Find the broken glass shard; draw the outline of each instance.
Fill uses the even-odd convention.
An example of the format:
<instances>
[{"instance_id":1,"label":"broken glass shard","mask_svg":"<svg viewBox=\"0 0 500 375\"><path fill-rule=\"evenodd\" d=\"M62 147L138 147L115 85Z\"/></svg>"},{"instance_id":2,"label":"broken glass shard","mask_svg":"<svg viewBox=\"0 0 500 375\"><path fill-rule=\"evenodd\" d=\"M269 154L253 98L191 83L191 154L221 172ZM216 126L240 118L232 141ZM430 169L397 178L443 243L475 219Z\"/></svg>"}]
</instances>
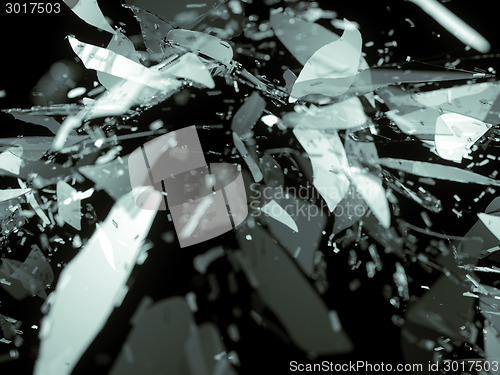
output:
<instances>
[{"instance_id":1,"label":"broken glass shard","mask_svg":"<svg viewBox=\"0 0 500 375\"><path fill-rule=\"evenodd\" d=\"M239 135L239 136L243 136L247 133L252 130L254 126L257 122L266 106L266 102L257 92L253 92L250 96L246 98L242 106L241 106L233 117L231 125L232 131Z\"/></svg>"},{"instance_id":2,"label":"broken glass shard","mask_svg":"<svg viewBox=\"0 0 500 375\"><path fill-rule=\"evenodd\" d=\"M300 73L292 89L291 96L298 98L311 94L320 94L328 96L339 96L345 93L354 81L360 64L362 41L361 35L357 29L346 20L351 26L346 28L341 38L320 48L306 63Z\"/></svg>"},{"instance_id":3,"label":"broken glass shard","mask_svg":"<svg viewBox=\"0 0 500 375\"><path fill-rule=\"evenodd\" d=\"M261 211L265 213L269 216L276 220L285 225L295 232L299 231L297 225L291 216L274 200L271 200L262 207L261 206Z\"/></svg>"},{"instance_id":4,"label":"broken glass shard","mask_svg":"<svg viewBox=\"0 0 500 375\"><path fill-rule=\"evenodd\" d=\"M489 229L491 233L497 237L500 241L500 216L490 215L492 214L479 213L478 216L483 224Z\"/></svg>"},{"instance_id":5,"label":"broken glass shard","mask_svg":"<svg viewBox=\"0 0 500 375\"><path fill-rule=\"evenodd\" d=\"M384 158L380 159L380 164L386 167L395 169L420 176L444 180L447 180L464 183L470 183L484 185L500 186L500 181L480 175L471 171L449 166L432 163L417 161L403 159Z\"/></svg>"},{"instance_id":6,"label":"broken glass shard","mask_svg":"<svg viewBox=\"0 0 500 375\"><path fill-rule=\"evenodd\" d=\"M24 262L4 258L0 267L0 277L5 278L9 283L1 283L3 288L16 299L21 300L29 295L32 296L37 295L42 298L46 298L45 288L53 282L54 276L52 269L46 258L38 247L34 245Z\"/></svg>"},{"instance_id":7,"label":"broken glass shard","mask_svg":"<svg viewBox=\"0 0 500 375\"><path fill-rule=\"evenodd\" d=\"M291 340L302 350L320 355L338 353L346 353L352 350L353 346L343 329L337 332L332 329L329 314L329 310L312 286L300 273L291 259L261 226L251 227L244 225L237 230L237 238L242 250L237 260L247 259L241 265L248 277L255 277L258 283L257 291L265 304L276 316L287 331ZM253 240L246 240L249 234ZM259 252L254 251L257 246ZM298 294L301 298L296 298Z\"/></svg>"},{"instance_id":8,"label":"broken glass shard","mask_svg":"<svg viewBox=\"0 0 500 375\"><path fill-rule=\"evenodd\" d=\"M90 25L91 25L114 34L115 31L110 25L104 16L96 0L63 0L71 9L77 16Z\"/></svg>"},{"instance_id":9,"label":"broken glass shard","mask_svg":"<svg viewBox=\"0 0 500 375\"><path fill-rule=\"evenodd\" d=\"M77 195L77 190L72 187L64 181L58 181L57 186L57 195L58 213L63 220L77 230L81 230L81 201Z\"/></svg>"},{"instance_id":10,"label":"broken glass shard","mask_svg":"<svg viewBox=\"0 0 500 375\"><path fill-rule=\"evenodd\" d=\"M295 136L309 156L313 170L313 183L316 189L326 202L331 213L337 204L342 200L346 193L349 185L349 181L345 173L349 168L344 148L340 139L336 132L324 132L314 129L309 129L300 127L296 127L292 130Z\"/></svg>"},{"instance_id":11,"label":"broken glass shard","mask_svg":"<svg viewBox=\"0 0 500 375\"><path fill-rule=\"evenodd\" d=\"M63 375L71 373L78 360L103 326L114 308L121 290L127 281L142 248L142 242L148 233L157 210L142 210L136 205L132 191L117 201L101 226L109 239L114 257L116 269L110 266L104 254L101 242L97 233L93 235L85 246L71 262L65 267L60 276L48 315L42 321L40 349L34 373L39 374L55 373ZM158 192L152 191L147 199L151 201L149 205L159 207L162 197ZM102 287L102 279L106 280L106 288Z\"/></svg>"},{"instance_id":12,"label":"broken glass shard","mask_svg":"<svg viewBox=\"0 0 500 375\"><path fill-rule=\"evenodd\" d=\"M277 37L299 62L303 65L312 57L314 53L322 47L339 39L338 35L318 24L304 20L300 18L291 16L283 12L278 10L271 11L270 20L271 25L274 30Z\"/></svg>"},{"instance_id":13,"label":"broken glass shard","mask_svg":"<svg viewBox=\"0 0 500 375\"><path fill-rule=\"evenodd\" d=\"M170 54L165 54L165 37L170 30L172 30L172 26L163 20L161 18L135 6L125 6L132 10L140 25L143 38L146 49L154 60L161 60L165 58Z\"/></svg>"},{"instance_id":14,"label":"broken glass shard","mask_svg":"<svg viewBox=\"0 0 500 375\"><path fill-rule=\"evenodd\" d=\"M304 112L293 112L287 113L282 117L288 127L292 127L299 126L307 128L322 129L347 129L365 126L367 119L364 110L359 98L355 97L329 105L318 107L312 106Z\"/></svg>"},{"instance_id":15,"label":"broken glass shard","mask_svg":"<svg viewBox=\"0 0 500 375\"><path fill-rule=\"evenodd\" d=\"M461 162L463 157L469 153L472 146L475 142L489 130L490 125L478 120L463 115L452 113L447 113L439 116L436 123L435 147L438 155L445 159L457 162Z\"/></svg>"}]
</instances>

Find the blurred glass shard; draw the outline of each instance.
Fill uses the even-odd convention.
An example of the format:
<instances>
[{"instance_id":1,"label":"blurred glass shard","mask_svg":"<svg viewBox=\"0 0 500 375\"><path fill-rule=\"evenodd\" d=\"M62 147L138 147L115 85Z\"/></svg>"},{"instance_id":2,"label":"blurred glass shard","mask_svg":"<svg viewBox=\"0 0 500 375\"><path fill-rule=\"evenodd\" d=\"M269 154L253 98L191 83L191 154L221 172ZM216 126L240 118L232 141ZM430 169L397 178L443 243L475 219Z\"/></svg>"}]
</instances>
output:
<instances>
[{"instance_id":1,"label":"blurred glass shard","mask_svg":"<svg viewBox=\"0 0 500 375\"><path fill-rule=\"evenodd\" d=\"M13 114L44 116L63 116L70 115L78 113L84 106L77 104L73 103L71 104L53 104L49 106L35 106L31 108L27 109L12 109L2 110L3 112Z\"/></svg>"},{"instance_id":2,"label":"blurred glass shard","mask_svg":"<svg viewBox=\"0 0 500 375\"><path fill-rule=\"evenodd\" d=\"M14 175L19 175L20 170L23 163L22 154L23 156L23 151L22 147L18 146L19 147L9 147L4 151L0 153L0 169L10 173ZM0 175L3 174L1 171Z\"/></svg>"},{"instance_id":3,"label":"blurred glass shard","mask_svg":"<svg viewBox=\"0 0 500 375\"><path fill-rule=\"evenodd\" d=\"M298 232L299 230L296 223L287 211L280 206L275 200L271 200L259 209L265 213L269 216L290 228L295 232Z\"/></svg>"},{"instance_id":4,"label":"blurred glass shard","mask_svg":"<svg viewBox=\"0 0 500 375\"><path fill-rule=\"evenodd\" d=\"M54 276L52 269L50 265L41 251L35 244L23 263L16 260L4 258L0 267L0 277L5 278L8 283L1 283L2 287L13 297L19 300L23 299L29 295L32 296L37 295L42 298L46 298L45 288L53 282Z\"/></svg>"},{"instance_id":5,"label":"blurred glass shard","mask_svg":"<svg viewBox=\"0 0 500 375\"><path fill-rule=\"evenodd\" d=\"M244 142L242 141L237 133L233 132L233 141L236 148L247 165L250 171L255 182L259 182L263 179L263 175L258 163L254 159L252 154L250 154L246 147Z\"/></svg>"},{"instance_id":6,"label":"blurred glass shard","mask_svg":"<svg viewBox=\"0 0 500 375\"><path fill-rule=\"evenodd\" d=\"M109 375L136 374L154 374L159 369L163 369L170 374L184 373L193 375L204 374L208 375L213 374L229 375L234 373L225 357L218 358L217 353L225 353L225 349L220 337L220 331L211 323L207 323L197 326L186 302L182 297L172 297L155 303L142 312L134 322L134 325Z\"/></svg>"},{"instance_id":7,"label":"blurred glass shard","mask_svg":"<svg viewBox=\"0 0 500 375\"><path fill-rule=\"evenodd\" d=\"M63 0L71 9L77 16L90 25L91 25L114 34L115 31L110 25L104 16L96 0Z\"/></svg>"},{"instance_id":8,"label":"blurred glass shard","mask_svg":"<svg viewBox=\"0 0 500 375\"><path fill-rule=\"evenodd\" d=\"M109 239L116 262L116 270L111 267L105 257L98 234L94 232L84 249L62 270L49 313L42 321L40 350L34 374L58 373L62 375L71 373L76 363L105 323L114 307L120 291L127 281L142 247L142 242L147 235L156 214L156 210L143 210L136 206L132 191L117 201L101 227ZM160 194L152 191L147 199L151 201L150 206L159 205L162 199ZM102 279L106 280L106 288L102 287Z\"/></svg>"},{"instance_id":9,"label":"blurred glass shard","mask_svg":"<svg viewBox=\"0 0 500 375\"><path fill-rule=\"evenodd\" d=\"M483 185L500 186L500 182L473 172L455 167L432 163L404 159L384 158L380 158L380 164L385 167L395 169L420 176L443 180L447 180L464 183L470 183Z\"/></svg>"},{"instance_id":10,"label":"blurred glass shard","mask_svg":"<svg viewBox=\"0 0 500 375\"><path fill-rule=\"evenodd\" d=\"M103 190L110 195L113 199L118 200L119 198L132 191L128 170L128 156L119 158L105 164L82 166L77 170L82 174L94 182L96 190Z\"/></svg>"},{"instance_id":11,"label":"blurred glass shard","mask_svg":"<svg viewBox=\"0 0 500 375\"><path fill-rule=\"evenodd\" d=\"M491 233L497 237L500 241L500 216L496 216L491 214L479 213L478 216L482 223L489 229Z\"/></svg>"},{"instance_id":12,"label":"blurred glass shard","mask_svg":"<svg viewBox=\"0 0 500 375\"><path fill-rule=\"evenodd\" d=\"M438 22L458 39L468 46L470 46L480 52L485 53L490 50L490 43L480 34L438 1L436 0L410 0Z\"/></svg>"},{"instance_id":13,"label":"blurred glass shard","mask_svg":"<svg viewBox=\"0 0 500 375\"><path fill-rule=\"evenodd\" d=\"M254 126L257 122L266 106L266 102L257 92L253 92L251 95L246 98L242 106L238 110L232 119L231 126L232 131L239 135L239 136L243 136L247 133L252 130Z\"/></svg>"},{"instance_id":14,"label":"blurred glass shard","mask_svg":"<svg viewBox=\"0 0 500 375\"><path fill-rule=\"evenodd\" d=\"M326 202L331 213L337 204L342 200L346 193L349 185L349 181L346 174L349 168L344 148L340 139L336 132L324 132L314 129L309 129L300 127L296 127L292 130L295 136L309 156L313 170L313 183L316 189Z\"/></svg>"},{"instance_id":15,"label":"blurred glass shard","mask_svg":"<svg viewBox=\"0 0 500 375\"><path fill-rule=\"evenodd\" d=\"M33 190L31 190L25 194L26 198L28 202L35 212L39 217L42 221L43 226L49 225L52 223L51 222L45 213L40 206L36 199L34 195ZM18 183L21 188L23 189L27 189L27 186L22 180L18 179Z\"/></svg>"},{"instance_id":16,"label":"blurred glass shard","mask_svg":"<svg viewBox=\"0 0 500 375\"><path fill-rule=\"evenodd\" d=\"M328 96L339 96L345 93L354 81L360 64L362 41L361 35L357 29L350 23L346 19L346 23L350 26L345 29L342 37L338 40L322 47L314 53L304 66L295 82L291 94L292 97L299 98L311 94L320 94Z\"/></svg>"},{"instance_id":17,"label":"blurred glass shard","mask_svg":"<svg viewBox=\"0 0 500 375\"><path fill-rule=\"evenodd\" d=\"M9 189L5 190L0 190L0 202L8 201L8 200L21 197L25 195L27 193L31 191L31 189Z\"/></svg>"},{"instance_id":18,"label":"blurred glass shard","mask_svg":"<svg viewBox=\"0 0 500 375\"><path fill-rule=\"evenodd\" d=\"M193 264L195 269L200 273L205 274L208 267L213 261L223 256L224 255L224 251L222 247L217 247L210 250L203 254L197 255L193 260Z\"/></svg>"},{"instance_id":19,"label":"blurred glass shard","mask_svg":"<svg viewBox=\"0 0 500 375\"><path fill-rule=\"evenodd\" d=\"M313 352L319 355L350 352L353 348L351 341L342 329L339 333L334 331L331 326L329 311L327 307L310 284L299 272L291 259L261 226L255 226L251 229L248 225L244 225L237 230L237 239L242 249L237 258L242 263L242 267L248 277L255 277L258 282L257 291L265 304L278 318L286 330L291 340L301 349L308 352ZM249 234L253 240L246 240ZM255 248L260 249L256 253ZM300 300L296 297L300 295Z\"/></svg>"},{"instance_id":20,"label":"blurred glass shard","mask_svg":"<svg viewBox=\"0 0 500 375\"><path fill-rule=\"evenodd\" d=\"M70 225L77 230L81 230L81 201L77 194L77 190L72 187L64 181L58 181L57 186L57 195L58 213L65 222Z\"/></svg>"},{"instance_id":21,"label":"blurred glass shard","mask_svg":"<svg viewBox=\"0 0 500 375\"><path fill-rule=\"evenodd\" d=\"M274 30L277 37L299 62L303 65L312 57L314 53L322 47L339 39L338 35L318 24L304 20L300 18L291 16L283 12L278 10L271 11L270 18L271 25Z\"/></svg>"},{"instance_id":22,"label":"blurred glass shard","mask_svg":"<svg viewBox=\"0 0 500 375\"><path fill-rule=\"evenodd\" d=\"M261 215L259 211L254 214L259 214L259 221L265 224L273 238L283 247L294 260L307 277L313 277L315 268L314 263L315 255L320 244L327 219L327 214L318 206L299 199L306 192L302 191L292 194L284 193L282 187L277 187L273 192L270 188L266 188L266 197L271 196L275 198L266 203L260 210L269 216ZM312 192L308 189L308 193Z\"/></svg>"},{"instance_id":23,"label":"blurred glass shard","mask_svg":"<svg viewBox=\"0 0 500 375\"><path fill-rule=\"evenodd\" d=\"M165 1L149 0L126 0L126 4L133 5L160 16L175 27L190 29L203 20L210 12L226 2L228 0L214 0L192 1L187 2L170 0Z\"/></svg>"},{"instance_id":24,"label":"blurred glass shard","mask_svg":"<svg viewBox=\"0 0 500 375\"><path fill-rule=\"evenodd\" d=\"M11 115L18 120L33 124L40 125L45 127L50 130L54 134L56 134L61 125L60 123L53 118L48 116L40 115L25 114L20 112L13 112L12 110Z\"/></svg>"}]
</instances>

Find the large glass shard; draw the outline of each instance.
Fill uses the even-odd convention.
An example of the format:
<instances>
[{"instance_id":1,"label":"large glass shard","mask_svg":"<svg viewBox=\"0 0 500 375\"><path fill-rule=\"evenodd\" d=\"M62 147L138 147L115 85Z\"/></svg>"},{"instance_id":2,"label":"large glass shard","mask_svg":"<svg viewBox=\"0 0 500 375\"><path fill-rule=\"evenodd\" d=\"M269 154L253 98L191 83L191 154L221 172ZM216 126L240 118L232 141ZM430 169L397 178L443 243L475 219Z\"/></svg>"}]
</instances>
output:
<instances>
[{"instance_id":1,"label":"large glass shard","mask_svg":"<svg viewBox=\"0 0 500 375\"><path fill-rule=\"evenodd\" d=\"M470 46L480 52L485 53L490 50L490 43L480 34L437 0L409 0L418 6L437 21L453 35L462 42L468 46Z\"/></svg>"},{"instance_id":2,"label":"large glass shard","mask_svg":"<svg viewBox=\"0 0 500 375\"><path fill-rule=\"evenodd\" d=\"M112 267L106 258L101 240L97 232L92 236L86 246L62 271L54 294L51 298L50 311L42 322L40 351L35 367L34 374L70 374L78 360L101 329L115 306L124 286L127 281L142 248L142 242L148 233L156 213L156 210L143 210L136 206L132 192L130 192L117 201L101 227L108 238L115 261L116 268ZM147 199L158 206L161 201L161 194L151 191ZM102 288L102 280L106 280L106 287Z\"/></svg>"},{"instance_id":3,"label":"large glass shard","mask_svg":"<svg viewBox=\"0 0 500 375\"><path fill-rule=\"evenodd\" d=\"M225 352L224 346L220 338L220 332L212 323L206 323L198 327L184 298L180 297L172 297L156 303L144 311L140 311L139 316L134 316L133 327L110 373L112 375L158 374L158 369L162 369L166 374L207 375L213 374L228 375L235 373L230 367L227 358L218 358L217 354Z\"/></svg>"},{"instance_id":4,"label":"large glass shard","mask_svg":"<svg viewBox=\"0 0 500 375\"><path fill-rule=\"evenodd\" d=\"M124 57L138 64L141 64L134 46L132 42L121 32L117 31L108 44L106 49ZM99 81L106 89L111 90L112 87L120 83L121 79L122 80L126 78L119 78L104 71L97 70L97 76Z\"/></svg>"},{"instance_id":5,"label":"large glass shard","mask_svg":"<svg viewBox=\"0 0 500 375\"><path fill-rule=\"evenodd\" d=\"M328 44L322 47L314 53L312 57L307 61L294 84L291 94L292 97L299 98L311 94L322 94L328 96L339 96L345 93L354 81L360 64L362 41L361 35L355 26L350 23L346 20L348 26L339 40Z\"/></svg>"},{"instance_id":6,"label":"large glass shard","mask_svg":"<svg viewBox=\"0 0 500 375\"><path fill-rule=\"evenodd\" d=\"M157 69L165 77L172 76L181 79L186 79L208 88L214 88L215 84L206 66L196 54L192 53L186 53L178 57L173 57L159 64L152 67L152 69Z\"/></svg>"},{"instance_id":7,"label":"large glass shard","mask_svg":"<svg viewBox=\"0 0 500 375\"><path fill-rule=\"evenodd\" d=\"M135 6L127 6L127 8L131 9L133 12L140 25L143 38L146 49L155 60L160 60L165 51L164 47L165 43L165 37L170 30L172 30L172 26L157 16ZM166 56L162 58L168 57Z\"/></svg>"},{"instance_id":8,"label":"large glass shard","mask_svg":"<svg viewBox=\"0 0 500 375\"><path fill-rule=\"evenodd\" d=\"M29 204L42 221L43 226L50 225L51 223L49 219L45 213L40 206L38 202L35 197L33 190L31 190L26 193L26 199ZM23 189L27 189L27 186L22 180L18 179L18 183L21 188Z\"/></svg>"},{"instance_id":9,"label":"large glass shard","mask_svg":"<svg viewBox=\"0 0 500 375\"><path fill-rule=\"evenodd\" d=\"M343 198L348 189L349 183L346 173L349 168L344 148L340 139L336 132L324 132L314 129L296 127L292 130L295 136L309 156L313 169L313 183L316 189L326 202L330 211L333 212L334 208Z\"/></svg>"},{"instance_id":10,"label":"large glass shard","mask_svg":"<svg viewBox=\"0 0 500 375\"><path fill-rule=\"evenodd\" d=\"M93 45L81 42L70 35L68 39L71 46L76 55L80 58L87 69L91 69L106 73L121 78L130 80L140 84L160 90L165 89L165 85L168 84L168 79L164 77L156 70L148 68L140 64L121 55L107 49Z\"/></svg>"},{"instance_id":11,"label":"large glass shard","mask_svg":"<svg viewBox=\"0 0 500 375\"><path fill-rule=\"evenodd\" d=\"M10 112L13 116L13 117L17 119L25 122L43 126L50 130L54 134L56 134L61 125L60 123L53 118L48 116L38 115L34 115L16 112Z\"/></svg>"},{"instance_id":12,"label":"large glass shard","mask_svg":"<svg viewBox=\"0 0 500 375\"><path fill-rule=\"evenodd\" d=\"M265 224L270 233L295 261L307 277L313 277L314 269L314 259L320 243L327 219L327 213L323 209L323 204L321 207L311 204L300 199L303 196L312 195L312 190L307 187L303 187L299 191L280 188L274 189L274 193L269 187L264 189L266 197L275 197L263 205L254 215L259 217L259 221ZM261 215L262 211L267 215Z\"/></svg>"},{"instance_id":13,"label":"large glass shard","mask_svg":"<svg viewBox=\"0 0 500 375\"><path fill-rule=\"evenodd\" d=\"M353 349L352 344L343 330L334 330L331 325L328 308L310 284L300 273L289 256L272 239L261 226L248 227L243 225L237 232L238 241L243 250L237 258L243 262L242 267L249 277L255 276L258 282L257 291L265 304L278 318L287 331L291 340L301 349L307 352L313 352L318 355L347 353ZM301 296L300 300L297 296Z\"/></svg>"},{"instance_id":14,"label":"large glass shard","mask_svg":"<svg viewBox=\"0 0 500 375\"><path fill-rule=\"evenodd\" d=\"M500 240L500 216L496 216L491 214L479 213L478 216L481 221L490 231L496 237Z\"/></svg>"},{"instance_id":15,"label":"large glass shard","mask_svg":"<svg viewBox=\"0 0 500 375\"><path fill-rule=\"evenodd\" d=\"M0 202L8 201L8 200L21 197L27 193L31 191L31 189L8 189L6 190L0 190Z\"/></svg>"},{"instance_id":16,"label":"large glass shard","mask_svg":"<svg viewBox=\"0 0 500 375\"><path fill-rule=\"evenodd\" d=\"M104 16L96 0L63 0L71 9L77 16L90 25L91 25L114 34L115 31L110 25Z\"/></svg>"},{"instance_id":17,"label":"large glass shard","mask_svg":"<svg viewBox=\"0 0 500 375\"><path fill-rule=\"evenodd\" d=\"M491 75L484 73L471 73L458 70L427 71L423 70L405 69L374 68L361 70L354 78L354 80L350 77L346 77L331 79L330 83L338 87L348 86L353 81L352 86L345 93L352 95L359 95L368 93L378 89L392 85L399 85L405 83L412 83L435 82L461 80L466 80L491 77Z\"/></svg>"},{"instance_id":18,"label":"large glass shard","mask_svg":"<svg viewBox=\"0 0 500 375\"><path fill-rule=\"evenodd\" d=\"M270 17L270 22L275 34L278 38L299 62L303 65L312 57L314 53L322 47L339 39L338 35L318 24L304 20L300 18L291 16L285 13L277 11L272 11Z\"/></svg>"},{"instance_id":19,"label":"large glass shard","mask_svg":"<svg viewBox=\"0 0 500 375\"><path fill-rule=\"evenodd\" d=\"M51 267L47 260L41 251L37 246L34 245L24 262L4 258L0 267L0 277L5 278L7 283L0 283L5 290L15 298L19 300L29 296L37 295L42 298L47 298L45 288L51 284L55 278Z\"/></svg>"},{"instance_id":20,"label":"large glass shard","mask_svg":"<svg viewBox=\"0 0 500 375\"><path fill-rule=\"evenodd\" d=\"M128 169L128 157L124 157L116 159L111 162L105 164L84 166L81 167L77 170L86 177L93 181L96 185L96 190L103 190L116 200L128 193L132 191L132 187L130 185L130 181Z\"/></svg>"},{"instance_id":21,"label":"large glass shard","mask_svg":"<svg viewBox=\"0 0 500 375\"><path fill-rule=\"evenodd\" d=\"M419 108L437 108L445 112L457 113L483 121L489 122L486 119L492 108L492 104L497 99L500 92L500 85L495 82L484 82L474 84L460 85L443 89L413 93L408 93L399 87L389 87L378 91L379 94L390 109L398 109L400 114L416 110Z\"/></svg>"},{"instance_id":22,"label":"large glass shard","mask_svg":"<svg viewBox=\"0 0 500 375\"><path fill-rule=\"evenodd\" d=\"M160 16L175 27L190 29L205 18L209 12L227 1L227 0L190 1L188 2L168 0L169 1L143 0L126 0L127 4L134 5L140 8Z\"/></svg>"},{"instance_id":23,"label":"large glass shard","mask_svg":"<svg viewBox=\"0 0 500 375\"><path fill-rule=\"evenodd\" d=\"M390 211L385 189L382 184L380 173L379 159L376 147L373 143L363 142L356 142L348 137L346 141L345 149L348 161L350 165L349 171L351 180L354 185L372 211L384 228L388 229L390 227L391 219ZM363 166L370 166L370 170Z\"/></svg>"},{"instance_id":24,"label":"large glass shard","mask_svg":"<svg viewBox=\"0 0 500 375\"><path fill-rule=\"evenodd\" d=\"M399 170L420 176L464 183L470 183L483 185L500 186L500 181L480 175L471 171L449 166L432 163L401 159L385 158L381 158L379 163L383 166Z\"/></svg>"}]
</instances>

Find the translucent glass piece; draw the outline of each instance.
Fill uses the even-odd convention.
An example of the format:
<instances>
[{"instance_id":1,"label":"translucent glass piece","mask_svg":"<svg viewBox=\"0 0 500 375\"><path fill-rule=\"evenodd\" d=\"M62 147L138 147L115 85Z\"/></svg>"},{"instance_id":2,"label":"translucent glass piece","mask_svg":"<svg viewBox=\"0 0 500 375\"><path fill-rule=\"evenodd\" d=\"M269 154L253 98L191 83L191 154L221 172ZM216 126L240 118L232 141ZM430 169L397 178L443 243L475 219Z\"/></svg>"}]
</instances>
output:
<instances>
[{"instance_id":1,"label":"translucent glass piece","mask_svg":"<svg viewBox=\"0 0 500 375\"><path fill-rule=\"evenodd\" d=\"M79 231L81 228L81 200L77 196L77 190L72 187L64 181L58 181L57 186L57 193L58 213L64 221Z\"/></svg>"},{"instance_id":2,"label":"translucent glass piece","mask_svg":"<svg viewBox=\"0 0 500 375\"><path fill-rule=\"evenodd\" d=\"M345 174L348 168L347 158L341 140L336 132L322 132L318 130L296 127L292 130L295 136L309 156L313 170L313 184L326 202L331 213L337 204L342 200L346 193L349 185L349 181Z\"/></svg>"},{"instance_id":3,"label":"translucent glass piece","mask_svg":"<svg viewBox=\"0 0 500 375\"><path fill-rule=\"evenodd\" d=\"M454 167L431 163L403 159L384 158L380 159L380 164L386 167L399 170L420 176L453 181L464 183L471 183L485 185L500 186L500 181L480 175L470 171Z\"/></svg>"},{"instance_id":4,"label":"translucent glass piece","mask_svg":"<svg viewBox=\"0 0 500 375\"><path fill-rule=\"evenodd\" d=\"M71 9L77 16L90 25L91 25L114 34L115 31L110 25L104 16L96 0L63 0Z\"/></svg>"},{"instance_id":5,"label":"translucent glass piece","mask_svg":"<svg viewBox=\"0 0 500 375\"><path fill-rule=\"evenodd\" d=\"M94 233L86 245L62 271L49 312L42 323L40 350L33 374L70 374L78 360L104 325L115 306L115 299L127 281L142 248L142 242L148 233L153 220L156 214L156 210L143 210L136 206L132 192L118 199L100 228L105 232L111 244L116 267L111 266L105 256L98 233ZM161 195L153 191L148 198L160 205Z\"/></svg>"},{"instance_id":6,"label":"translucent glass piece","mask_svg":"<svg viewBox=\"0 0 500 375\"><path fill-rule=\"evenodd\" d=\"M259 209L274 219L285 225L293 231L298 232L299 230L296 223L293 219L275 200L271 200Z\"/></svg>"},{"instance_id":7,"label":"translucent glass piece","mask_svg":"<svg viewBox=\"0 0 500 375\"><path fill-rule=\"evenodd\" d=\"M339 96L345 93L354 81L360 64L362 41L361 35L357 29L353 25L346 21L350 26L346 28L341 38L320 48L313 55L307 62L296 80L291 93L292 97L299 98L311 94L321 94L329 96ZM343 77L345 80L335 80Z\"/></svg>"}]
</instances>

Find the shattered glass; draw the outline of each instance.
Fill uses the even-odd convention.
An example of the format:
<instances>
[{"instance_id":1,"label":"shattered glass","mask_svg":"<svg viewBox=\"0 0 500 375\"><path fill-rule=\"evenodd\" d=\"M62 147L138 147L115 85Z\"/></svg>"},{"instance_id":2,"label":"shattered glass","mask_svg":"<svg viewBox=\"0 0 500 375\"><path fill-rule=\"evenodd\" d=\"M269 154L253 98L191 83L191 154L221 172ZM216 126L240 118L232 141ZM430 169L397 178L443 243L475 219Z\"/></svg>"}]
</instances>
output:
<instances>
[{"instance_id":1,"label":"shattered glass","mask_svg":"<svg viewBox=\"0 0 500 375\"><path fill-rule=\"evenodd\" d=\"M277 374L327 363L333 373L344 363L422 364L424 373L456 374L449 366L473 362L484 367L457 371L477 375L499 372L500 292L497 279L500 272L500 100L498 38L492 30L497 16L481 1L467 8L455 1L419 0L355 4L323 1L235 0L184 1L122 0L117 3L91 0L63 0L59 14L55 1L28 15L20 3L7 3L0 27L5 38L4 78L0 87L0 373L69 374L254 374L265 369Z\"/></svg>"}]
</instances>

